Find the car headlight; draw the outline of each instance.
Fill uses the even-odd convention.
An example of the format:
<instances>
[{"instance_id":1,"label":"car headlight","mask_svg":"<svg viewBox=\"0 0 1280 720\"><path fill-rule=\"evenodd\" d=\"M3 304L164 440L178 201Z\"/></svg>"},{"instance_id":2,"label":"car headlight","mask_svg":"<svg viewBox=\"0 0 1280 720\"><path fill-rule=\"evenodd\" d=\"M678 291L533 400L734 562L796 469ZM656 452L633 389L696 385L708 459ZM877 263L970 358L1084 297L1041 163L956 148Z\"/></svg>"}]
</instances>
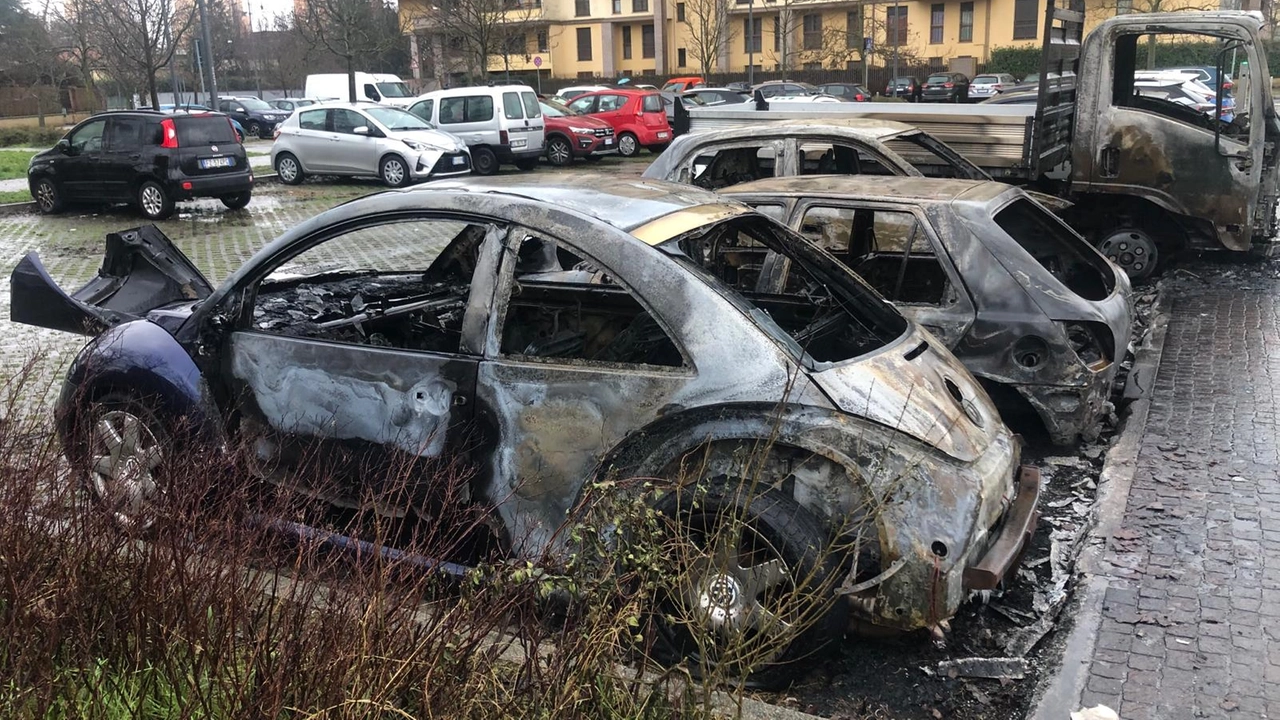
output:
<instances>
[{"instance_id":1,"label":"car headlight","mask_svg":"<svg viewBox=\"0 0 1280 720\"><path fill-rule=\"evenodd\" d=\"M402 142L411 149L417 151L438 150L440 149L431 145L418 141L407 139L402 140Z\"/></svg>"},{"instance_id":2,"label":"car headlight","mask_svg":"<svg viewBox=\"0 0 1280 720\"><path fill-rule=\"evenodd\" d=\"M594 134L594 130L590 128L569 126L569 128L573 133L580 134Z\"/></svg>"}]
</instances>

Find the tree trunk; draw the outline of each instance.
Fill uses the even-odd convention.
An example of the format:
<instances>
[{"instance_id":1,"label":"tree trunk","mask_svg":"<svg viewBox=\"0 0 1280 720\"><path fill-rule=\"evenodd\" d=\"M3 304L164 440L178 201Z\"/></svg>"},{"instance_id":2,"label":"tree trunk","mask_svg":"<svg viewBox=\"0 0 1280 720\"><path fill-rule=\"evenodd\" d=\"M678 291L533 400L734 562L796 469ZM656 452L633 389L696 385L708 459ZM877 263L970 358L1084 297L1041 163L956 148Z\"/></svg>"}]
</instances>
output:
<instances>
[{"instance_id":1,"label":"tree trunk","mask_svg":"<svg viewBox=\"0 0 1280 720\"><path fill-rule=\"evenodd\" d=\"M346 57L346 61L348 80L349 102L353 103L357 102L354 62L354 56L349 53Z\"/></svg>"}]
</instances>

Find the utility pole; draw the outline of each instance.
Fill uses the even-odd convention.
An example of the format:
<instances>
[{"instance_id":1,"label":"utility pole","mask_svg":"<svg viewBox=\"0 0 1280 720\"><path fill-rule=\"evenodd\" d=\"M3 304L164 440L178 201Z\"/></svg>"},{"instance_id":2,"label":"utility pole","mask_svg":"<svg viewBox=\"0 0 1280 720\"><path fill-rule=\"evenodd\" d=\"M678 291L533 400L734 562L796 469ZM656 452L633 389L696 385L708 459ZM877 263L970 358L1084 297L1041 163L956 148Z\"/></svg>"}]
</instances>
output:
<instances>
[{"instance_id":1,"label":"utility pole","mask_svg":"<svg viewBox=\"0 0 1280 720\"><path fill-rule=\"evenodd\" d=\"M749 33L747 45L748 45L748 87L754 86L754 45L756 37L753 12L754 0L748 0L748 25Z\"/></svg>"},{"instance_id":2,"label":"utility pole","mask_svg":"<svg viewBox=\"0 0 1280 720\"><path fill-rule=\"evenodd\" d=\"M896 81L899 73L899 57L898 48L901 23L901 16L899 12L897 0L894 0L892 7L894 18L893 28L892 67L891 81L893 89L893 96L897 96L898 90Z\"/></svg>"},{"instance_id":3,"label":"utility pole","mask_svg":"<svg viewBox=\"0 0 1280 720\"><path fill-rule=\"evenodd\" d=\"M208 56L205 60L208 67L209 82L208 87L210 110L217 111L217 99L218 93L213 48L207 15L205 0L196 0L202 31L203 46Z\"/></svg>"}]
</instances>

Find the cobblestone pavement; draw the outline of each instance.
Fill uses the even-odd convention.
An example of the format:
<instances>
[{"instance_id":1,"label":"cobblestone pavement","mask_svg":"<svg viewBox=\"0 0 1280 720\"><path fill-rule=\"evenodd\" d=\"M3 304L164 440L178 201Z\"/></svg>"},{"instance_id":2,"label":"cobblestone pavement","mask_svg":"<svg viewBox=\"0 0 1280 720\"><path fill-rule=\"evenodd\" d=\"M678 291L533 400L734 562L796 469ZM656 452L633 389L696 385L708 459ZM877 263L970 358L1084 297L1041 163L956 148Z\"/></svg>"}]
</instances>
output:
<instances>
[{"instance_id":1,"label":"cobblestone pavement","mask_svg":"<svg viewBox=\"0 0 1280 720\"><path fill-rule=\"evenodd\" d=\"M1175 297L1167 338L1124 518L1104 554L1109 578L1095 650L1083 697L1084 707L1102 703L1116 709L1124 720L1200 718L1280 718L1280 491L1277 419L1280 391L1280 286L1273 265L1245 269L1193 268L1196 274L1180 273L1170 287Z\"/></svg>"}]
</instances>

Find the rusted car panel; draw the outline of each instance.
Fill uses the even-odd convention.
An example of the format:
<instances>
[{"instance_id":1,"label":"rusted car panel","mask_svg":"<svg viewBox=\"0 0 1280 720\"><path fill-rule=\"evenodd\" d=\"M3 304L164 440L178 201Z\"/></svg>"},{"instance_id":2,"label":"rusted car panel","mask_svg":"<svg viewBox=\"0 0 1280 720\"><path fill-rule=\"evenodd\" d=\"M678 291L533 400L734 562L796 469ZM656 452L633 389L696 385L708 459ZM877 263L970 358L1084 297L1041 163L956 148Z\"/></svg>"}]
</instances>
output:
<instances>
[{"instance_id":1,"label":"rusted car panel","mask_svg":"<svg viewBox=\"0 0 1280 720\"><path fill-rule=\"evenodd\" d=\"M871 180L839 177L770 179L734 187L721 193L761 208L770 206L803 234L828 248L938 338L980 379L1016 390L1038 414L1054 443L1069 444L1095 433L1119 365L1128 346L1132 319L1128 278L1058 220L1030 201L1022 191L998 183L900 178ZM904 255L885 234L903 226L903 218L918 235Z\"/></svg>"},{"instance_id":2,"label":"rusted car panel","mask_svg":"<svg viewBox=\"0 0 1280 720\"><path fill-rule=\"evenodd\" d=\"M155 326L198 372L199 397L176 394L163 407L177 416L187 407L216 407L225 429L249 445L253 467L270 479L285 480L307 451L332 457L346 484L323 490L336 503L358 503L388 457L423 463L457 453L481 467L470 493L499 517L514 556L533 560L557 556L568 547L559 533L591 479L644 476L680 482L696 459L697 477L732 476L741 450L768 444L768 482L840 536L858 535L869 549L850 564L844 584L859 617L905 629L937 626L966 598L965 570L983 565L1013 524L1005 521L1018 496L1019 447L981 386L936 339L903 317L833 257L805 243L776 222L713 193L676 184L591 177L564 181L455 181L357 199L310 220L267 246L202 301L166 304L117 329ZM328 249L351 238L362 259L382 247L395 262L390 271L358 269ZM158 345L153 340L137 353L111 351L135 364L116 376L144 378L176 360L143 352ZM785 258L790 277L807 279L803 289L769 290L764 262ZM77 378L79 392L64 394L61 415L93 412L80 402L95 395L92 375ZM99 349L92 343L76 366L94 367ZM29 311L29 297L14 293L15 313Z\"/></svg>"},{"instance_id":3,"label":"rusted car panel","mask_svg":"<svg viewBox=\"0 0 1280 720\"><path fill-rule=\"evenodd\" d=\"M1101 81L1082 85L1078 93L1072 161L1072 194L1100 193L1141 198L1181 218L1192 242L1210 247L1217 241L1234 250L1247 250L1254 240L1266 240L1273 231L1277 166L1275 151L1266 149L1280 140L1280 126L1273 103L1264 46L1254 41L1261 28L1261 20L1244 13L1206 12L1198 13L1158 13L1117 17L1101 24L1084 40L1079 75ZM1134 94L1132 73L1140 66L1147 37L1164 33L1185 38L1193 34L1220 41L1226 54L1246 60L1254 81L1237 93L1235 111L1238 119L1215 130L1214 119Z\"/></svg>"}]
</instances>

